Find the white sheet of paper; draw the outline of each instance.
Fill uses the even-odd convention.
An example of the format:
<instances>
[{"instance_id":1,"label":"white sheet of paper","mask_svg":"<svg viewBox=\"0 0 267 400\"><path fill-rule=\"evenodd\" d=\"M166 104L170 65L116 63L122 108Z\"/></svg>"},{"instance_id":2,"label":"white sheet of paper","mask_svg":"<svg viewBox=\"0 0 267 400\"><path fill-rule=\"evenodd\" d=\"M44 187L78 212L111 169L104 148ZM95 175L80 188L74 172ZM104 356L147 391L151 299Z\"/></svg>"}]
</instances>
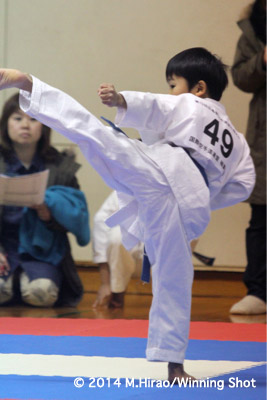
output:
<instances>
[{"instance_id":1,"label":"white sheet of paper","mask_svg":"<svg viewBox=\"0 0 267 400\"><path fill-rule=\"evenodd\" d=\"M32 174L12 177L5 175L0 175L0 205L26 206L30 206L44 203L43 202L49 174L49 169L41 172Z\"/></svg>"}]
</instances>

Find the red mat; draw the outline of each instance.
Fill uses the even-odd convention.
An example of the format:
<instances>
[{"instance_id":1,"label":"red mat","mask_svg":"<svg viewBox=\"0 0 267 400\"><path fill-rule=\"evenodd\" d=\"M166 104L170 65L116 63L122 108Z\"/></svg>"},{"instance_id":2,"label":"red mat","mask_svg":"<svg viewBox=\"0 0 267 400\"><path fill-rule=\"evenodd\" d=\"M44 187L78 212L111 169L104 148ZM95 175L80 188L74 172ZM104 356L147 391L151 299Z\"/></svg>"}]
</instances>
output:
<instances>
[{"instance_id":1,"label":"red mat","mask_svg":"<svg viewBox=\"0 0 267 400\"><path fill-rule=\"evenodd\" d=\"M35 318L18 318L4 317L0 319L0 334L40 335L59 336L90 336L113 337L129 337L146 338L148 330L148 320L123 320L119 319L115 320L99 319L73 319ZM266 342L266 324L253 324L213 322L191 322L190 329L190 339L203 340L251 341Z\"/></svg>"}]
</instances>

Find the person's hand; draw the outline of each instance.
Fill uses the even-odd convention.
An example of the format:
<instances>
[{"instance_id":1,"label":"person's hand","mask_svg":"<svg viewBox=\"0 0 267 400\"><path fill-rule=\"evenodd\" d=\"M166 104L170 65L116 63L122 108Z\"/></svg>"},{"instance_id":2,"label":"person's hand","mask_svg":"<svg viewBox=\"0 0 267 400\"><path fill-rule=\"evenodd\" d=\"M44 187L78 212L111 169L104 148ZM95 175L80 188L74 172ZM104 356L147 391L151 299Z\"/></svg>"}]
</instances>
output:
<instances>
[{"instance_id":1,"label":"person's hand","mask_svg":"<svg viewBox=\"0 0 267 400\"><path fill-rule=\"evenodd\" d=\"M49 209L45 203L43 203L39 205L34 205L30 207L35 210L36 210L37 213L39 218L43 221L46 222L50 221L52 217L51 213Z\"/></svg>"},{"instance_id":2,"label":"person's hand","mask_svg":"<svg viewBox=\"0 0 267 400\"><path fill-rule=\"evenodd\" d=\"M264 65L266 66L267 62L267 47L265 46L263 58Z\"/></svg>"},{"instance_id":3,"label":"person's hand","mask_svg":"<svg viewBox=\"0 0 267 400\"><path fill-rule=\"evenodd\" d=\"M92 306L94 308L96 308L102 306L107 306L109 302L111 296L111 292L110 285L108 284L101 284L101 285L98 291L97 296Z\"/></svg>"},{"instance_id":4,"label":"person's hand","mask_svg":"<svg viewBox=\"0 0 267 400\"><path fill-rule=\"evenodd\" d=\"M126 108L127 106L124 98L121 94L116 91L114 86L112 84L104 83L102 84L101 84L98 90L98 94L103 104L104 104L110 107L119 107Z\"/></svg>"},{"instance_id":5,"label":"person's hand","mask_svg":"<svg viewBox=\"0 0 267 400\"><path fill-rule=\"evenodd\" d=\"M6 257L3 253L0 252L0 277L3 276L7 276L10 270L10 267Z\"/></svg>"},{"instance_id":6,"label":"person's hand","mask_svg":"<svg viewBox=\"0 0 267 400\"><path fill-rule=\"evenodd\" d=\"M1 90L9 88L16 88L25 90L31 92L32 88L32 79L30 75L23 73L18 70L14 69L0 69L0 90Z\"/></svg>"}]
</instances>

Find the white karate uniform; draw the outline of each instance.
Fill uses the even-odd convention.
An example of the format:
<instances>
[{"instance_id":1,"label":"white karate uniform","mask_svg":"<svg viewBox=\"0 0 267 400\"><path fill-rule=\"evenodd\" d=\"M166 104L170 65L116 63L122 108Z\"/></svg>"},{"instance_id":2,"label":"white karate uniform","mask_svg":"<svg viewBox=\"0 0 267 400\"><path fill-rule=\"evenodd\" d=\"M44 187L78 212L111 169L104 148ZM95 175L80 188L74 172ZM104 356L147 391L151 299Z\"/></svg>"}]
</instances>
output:
<instances>
[{"instance_id":1,"label":"white karate uniform","mask_svg":"<svg viewBox=\"0 0 267 400\"><path fill-rule=\"evenodd\" d=\"M130 250L126 250L122 243L121 231L119 225L111 228L105 223L106 219L116 212L119 208L117 195L114 190L103 203L97 212L94 217L94 223L92 235L93 259L95 263L108 263L110 271L110 281L111 291L114 293L119 293L125 291L132 276L141 276L142 264L144 249L144 245L140 242Z\"/></svg>"},{"instance_id":2,"label":"white karate uniform","mask_svg":"<svg viewBox=\"0 0 267 400\"><path fill-rule=\"evenodd\" d=\"M21 91L20 101L22 109L26 112L78 144L86 158L102 177L106 183L118 192L120 210L109 219L109 226L120 225L124 244L129 249L140 241L144 242L148 256L152 265L152 280L153 298L149 319L149 331L146 355L148 360L156 360L183 363L188 342L191 304L191 289L193 277L193 267L191 259L190 241L203 233L210 219L210 204L215 208L234 204L248 197L254 185L254 169L246 142L232 127L221 105L217 102L210 100L201 100L189 94L179 96L124 93L128 108L122 116L121 124L130 125L139 129L145 142L127 138L123 134L103 125L100 121L68 95L34 78L32 94ZM221 150L215 136L204 138L202 130L217 117L224 133L223 142L226 146ZM209 190L197 167L182 147L171 147L168 142L189 148L191 153L205 167L209 180ZM206 143L212 139L218 149L210 155ZM234 137L234 145L229 154L229 134L224 132L225 126L230 131L230 135ZM220 150L228 155L221 165L217 160ZM150 146L145 143L147 137L152 138L154 131L156 140L152 139Z\"/></svg>"}]
</instances>

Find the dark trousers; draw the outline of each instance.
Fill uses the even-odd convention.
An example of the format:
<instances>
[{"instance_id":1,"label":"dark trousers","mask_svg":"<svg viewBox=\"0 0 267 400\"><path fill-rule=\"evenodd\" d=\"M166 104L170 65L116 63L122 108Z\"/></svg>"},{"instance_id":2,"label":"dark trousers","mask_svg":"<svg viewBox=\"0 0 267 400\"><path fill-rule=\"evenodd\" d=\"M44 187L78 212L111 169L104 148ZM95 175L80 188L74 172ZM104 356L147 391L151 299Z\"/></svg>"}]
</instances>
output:
<instances>
[{"instance_id":1,"label":"dark trousers","mask_svg":"<svg viewBox=\"0 0 267 400\"><path fill-rule=\"evenodd\" d=\"M266 303L266 205L259 205L251 204L252 211L249 226L246 231L246 240L247 260L248 262L244 276L244 282L248 289L248 295L253 295L265 301Z\"/></svg>"}]
</instances>

